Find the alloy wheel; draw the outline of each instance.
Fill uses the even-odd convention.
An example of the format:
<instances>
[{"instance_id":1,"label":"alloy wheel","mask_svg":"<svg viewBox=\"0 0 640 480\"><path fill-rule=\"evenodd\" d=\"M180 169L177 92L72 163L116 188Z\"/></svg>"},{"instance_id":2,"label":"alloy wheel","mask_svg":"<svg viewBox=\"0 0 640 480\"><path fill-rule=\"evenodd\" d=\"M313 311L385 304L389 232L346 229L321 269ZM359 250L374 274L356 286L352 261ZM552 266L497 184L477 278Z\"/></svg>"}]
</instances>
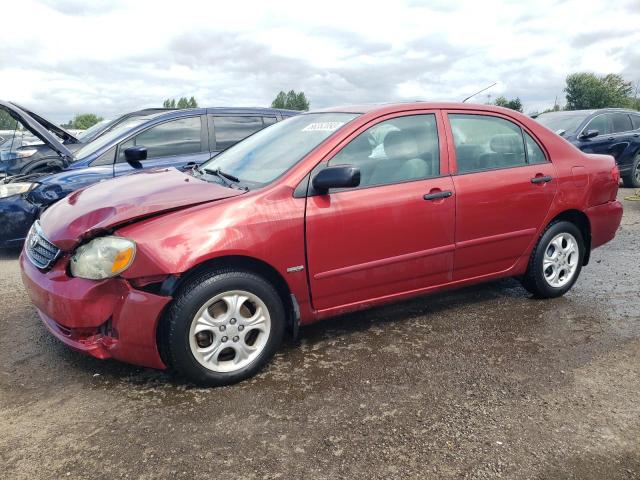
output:
<instances>
[{"instance_id":1,"label":"alloy wheel","mask_svg":"<svg viewBox=\"0 0 640 480\"><path fill-rule=\"evenodd\" d=\"M265 304L258 296L246 291L235 290L218 294L203 305L192 320L189 335L190 348L195 359L203 366L211 371L228 373L239 370L250 364L262 353L269 337L271 326L270 314Z\"/></svg>"},{"instance_id":2,"label":"alloy wheel","mask_svg":"<svg viewBox=\"0 0 640 480\"><path fill-rule=\"evenodd\" d=\"M567 232L563 232L555 236L548 244L545 251L543 261L543 269L544 277L548 284L555 288L561 288L571 281L577 270L579 259L579 247L577 241L574 236Z\"/></svg>"}]
</instances>

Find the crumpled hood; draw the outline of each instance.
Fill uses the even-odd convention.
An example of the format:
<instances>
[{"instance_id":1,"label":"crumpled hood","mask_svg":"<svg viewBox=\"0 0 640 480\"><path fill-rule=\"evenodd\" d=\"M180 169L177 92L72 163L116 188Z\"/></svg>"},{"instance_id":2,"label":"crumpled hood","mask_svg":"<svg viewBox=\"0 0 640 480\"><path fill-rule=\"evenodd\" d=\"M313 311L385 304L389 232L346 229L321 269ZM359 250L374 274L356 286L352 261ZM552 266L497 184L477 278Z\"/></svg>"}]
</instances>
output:
<instances>
[{"instance_id":1,"label":"crumpled hood","mask_svg":"<svg viewBox=\"0 0 640 480\"><path fill-rule=\"evenodd\" d=\"M84 238L126 223L164 212L240 195L246 192L224 187L214 183L209 183L170 167L170 169L145 171L98 183L85 189L75 191L45 211L40 220L43 231L50 241L63 250L68 251Z\"/></svg>"}]
</instances>

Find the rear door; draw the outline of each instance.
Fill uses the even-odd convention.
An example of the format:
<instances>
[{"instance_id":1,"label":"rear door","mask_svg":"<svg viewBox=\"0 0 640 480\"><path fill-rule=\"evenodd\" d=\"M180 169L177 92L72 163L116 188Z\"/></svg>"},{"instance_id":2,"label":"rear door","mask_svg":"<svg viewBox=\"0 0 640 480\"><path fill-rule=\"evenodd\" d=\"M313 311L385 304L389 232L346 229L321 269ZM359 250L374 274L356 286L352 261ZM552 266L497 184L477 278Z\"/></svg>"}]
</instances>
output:
<instances>
[{"instance_id":1,"label":"rear door","mask_svg":"<svg viewBox=\"0 0 640 480\"><path fill-rule=\"evenodd\" d=\"M456 203L454 280L461 280L484 276L507 270L515 263L534 239L537 231L547 215L557 187L554 167L539 144L532 135L508 118L497 114L460 112L450 111L447 115L449 122L450 153L454 160L455 170L453 181L456 194Z\"/></svg>"},{"instance_id":2,"label":"rear door","mask_svg":"<svg viewBox=\"0 0 640 480\"><path fill-rule=\"evenodd\" d=\"M143 168L174 167L181 169L187 169L204 162L210 158L206 121L205 116L201 115L195 115L171 120L152 126L118 145L114 167L115 176L130 173L135 169L126 162L125 153L126 148L137 146L143 146L147 148L147 159L142 162Z\"/></svg>"},{"instance_id":3,"label":"rear door","mask_svg":"<svg viewBox=\"0 0 640 480\"><path fill-rule=\"evenodd\" d=\"M610 140L611 142L608 151L609 154L614 156L618 165L630 166L634 159L636 149L634 144L636 141L633 130L632 121L630 115L625 112L616 112L610 114L612 129Z\"/></svg>"},{"instance_id":4,"label":"rear door","mask_svg":"<svg viewBox=\"0 0 640 480\"><path fill-rule=\"evenodd\" d=\"M391 295L418 290L450 281L453 263L455 203L451 178L448 173L446 144L439 112L426 111L384 117L368 128L363 126L327 163L322 163L315 172L327 165L349 164L359 167L361 172L361 186L308 196L306 211L306 233L309 280L314 308L323 310Z\"/></svg>"}]
</instances>

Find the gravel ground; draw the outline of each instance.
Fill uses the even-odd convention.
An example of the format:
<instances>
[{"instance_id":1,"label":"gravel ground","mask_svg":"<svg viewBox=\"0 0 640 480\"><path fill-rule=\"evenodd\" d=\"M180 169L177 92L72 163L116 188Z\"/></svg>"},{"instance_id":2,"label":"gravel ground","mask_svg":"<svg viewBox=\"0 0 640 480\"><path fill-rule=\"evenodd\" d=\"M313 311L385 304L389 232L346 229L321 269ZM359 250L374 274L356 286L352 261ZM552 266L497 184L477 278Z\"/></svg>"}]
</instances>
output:
<instances>
[{"instance_id":1,"label":"gravel ground","mask_svg":"<svg viewBox=\"0 0 640 480\"><path fill-rule=\"evenodd\" d=\"M21 285L15 251L0 255L0 477L12 479L69 478L379 478L640 479L640 270L640 202L626 202L622 227L613 242L595 252L574 289L564 297L549 301L533 301L515 280L506 280L332 319L303 329L298 342L289 342L260 376L239 385L211 390L194 388L158 371L91 359L66 349L44 330ZM633 192L621 189L620 198Z\"/></svg>"}]
</instances>

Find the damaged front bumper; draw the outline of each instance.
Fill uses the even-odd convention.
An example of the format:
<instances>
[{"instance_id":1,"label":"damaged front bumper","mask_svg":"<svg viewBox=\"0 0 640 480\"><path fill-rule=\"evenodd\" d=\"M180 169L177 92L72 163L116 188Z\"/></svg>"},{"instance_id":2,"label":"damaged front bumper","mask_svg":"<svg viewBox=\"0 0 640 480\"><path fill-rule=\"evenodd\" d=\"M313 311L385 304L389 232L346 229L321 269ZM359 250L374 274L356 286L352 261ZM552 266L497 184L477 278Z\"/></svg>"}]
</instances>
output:
<instances>
[{"instance_id":1,"label":"damaged front bumper","mask_svg":"<svg viewBox=\"0 0 640 480\"><path fill-rule=\"evenodd\" d=\"M161 313L171 297L161 296L135 289L126 280L119 278L95 281L71 277L67 274L68 257L58 260L51 270L45 272L35 267L23 252L20 258L23 283L42 320L51 333L71 348L100 359L110 358L137 365L161 369L166 368L157 349L156 331Z\"/></svg>"}]
</instances>

